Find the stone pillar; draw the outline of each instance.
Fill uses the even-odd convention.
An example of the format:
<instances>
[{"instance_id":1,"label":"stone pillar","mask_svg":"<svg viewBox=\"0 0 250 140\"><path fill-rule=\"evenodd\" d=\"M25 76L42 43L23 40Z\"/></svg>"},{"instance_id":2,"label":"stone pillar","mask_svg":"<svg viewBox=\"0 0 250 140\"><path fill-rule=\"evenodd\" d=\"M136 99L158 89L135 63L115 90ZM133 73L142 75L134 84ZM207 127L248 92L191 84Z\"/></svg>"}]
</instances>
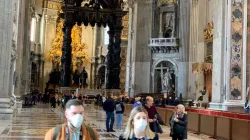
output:
<instances>
[{"instance_id":1,"label":"stone pillar","mask_svg":"<svg viewBox=\"0 0 250 140\"><path fill-rule=\"evenodd\" d=\"M98 56L97 56L98 54L97 49L98 43L98 39L100 39L98 35L100 34L98 28L100 27L95 26L94 29L94 38L92 50L92 72L91 70L92 76L92 81L90 83L93 89L97 88L96 87L96 80L97 72L98 60L97 62Z\"/></svg>"},{"instance_id":2,"label":"stone pillar","mask_svg":"<svg viewBox=\"0 0 250 140\"><path fill-rule=\"evenodd\" d=\"M190 37L189 58L189 77L188 81L189 81L188 91L188 95L189 99L194 99L194 101L197 101L197 99L200 95L200 89L201 91L204 87L204 73L197 74L193 74L192 69L192 64L195 63L204 62L205 60L205 50L204 33L204 29L207 28L207 23L211 21L208 18L207 20L208 14L207 10L208 6L208 1L203 1L193 0L191 1L190 22Z\"/></svg>"},{"instance_id":3,"label":"stone pillar","mask_svg":"<svg viewBox=\"0 0 250 140\"><path fill-rule=\"evenodd\" d=\"M16 64L16 76L17 74L16 81L16 87L15 94L19 100L21 96L25 94L26 94L25 88L27 84L28 78L27 74L28 75L29 74L27 70L29 59L28 57L30 52L29 51L30 38L29 34L30 34L29 28L30 24L29 13L29 1L27 1L23 0L19 2L21 8L19 10L18 30L17 49L17 59L18 57Z\"/></svg>"},{"instance_id":4,"label":"stone pillar","mask_svg":"<svg viewBox=\"0 0 250 140\"><path fill-rule=\"evenodd\" d=\"M65 15L64 26L64 35L62 51L61 68L61 72L60 87L70 87L71 85L71 78L72 56L72 52L71 41L72 43L71 33L74 23L73 18L73 14L69 12L67 13L66 11Z\"/></svg>"},{"instance_id":5,"label":"stone pillar","mask_svg":"<svg viewBox=\"0 0 250 140\"><path fill-rule=\"evenodd\" d=\"M229 0L228 3L227 12L228 10L227 17L227 29L226 33L228 40L227 38L227 42L226 61L225 65L226 63L224 74L225 72L225 80L224 78L225 84L225 90L222 94L224 98L221 99L220 102L223 102L221 109L226 110L230 107L241 107L243 106L246 99L246 59L247 43L246 45L247 39L247 0L243 0L239 1ZM215 101L219 101L218 97L215 97Z\"/></svg>"},{"instance_id":6,"label":"stone pillar","mask_svg":"<svg viewBox=\"0 0 250 140\"><path fill-rule=\"evenodd\" d=\"M133 11L133 23L129 26L132 26L132 31L133 33L131 38L128 39L132 41L131 62L131 90L128 94L132 97L137 94L142 92L149 93L150 91L150 80L151 56L151 50L147 47L148 45L148 41L151 37L152 19L152 2L148 1L144 0L146 1L138 1L134 4Z\"/></svg>"},{"instance_id":7,"label":"stone pillar","mask_svg":"<svg viewBox=\"0 0 250 140\"><path fill-rule=\"evenodd\" d=\"M13 28L13 10L14 4L13 0L1 0L0 3L0 18L5 20L0 20L0 26L2 27L0 31L0 44L1 48L0 55L0 70L1 68L0 75L0 80L1 78L0 85L0 90L1 88L0 95L0 113L13 113L13 111L10 107L10 101L11 103L10 96L11 91L10 86L10 78L12 73L10 72L11 70L11 56L12 52Z\"/></svg>"},{"instance_id":8,"label":"stone pillar","mask_svg":"<svg viewBox=\"0 0 250 140\"><path fill-rule=\"evenodd\" d=\"M190 0L180 0L179 6L180 5L179 9L180 13L180 20L179 24L180 30L179 28L180 40L180 46L181 44L179 51L179 62L180 60L179 66L178 77L177 81L178 81L177 93L178 97L181 92L184 100L188 99L188 83L189 65L189 51L190 27Z\"/></svg>"},{"instance_id":9,"label":"stone pillar","mask_svg":"<svg viewBox=\"0 0 250 140\"><path fill-rule=\"evenodd\" d=\"M42 16L42 21L41 25L42 29L41 29L43 33L42 38L41 44L42 50L40 51L44 54L43 55L48 51L49 51L51 47L56 34L57 18L56 13L57 15L57 11L52 9L47 9L44 13L43 18ZM42 82L43 86L41 87L43 87L42 92L46 92L44 90L49 79L49 74L52 70L52 62L45 61L43 65L43 80L42 78L43 84Z\"/></svg>"},{"instance_id":10,"label":"stone pillar","mask_svg":"<svg viewBox=\"0 0 250 140\"><path fill-rule=\"evenodd\" d=\"M228 57L226 53L230 52L231 51L226 51L231 47L228 45L226 45L226 40L227 36L229 41L230 35L226 35L225 32L229 32L225 30L229 25L231 20L230 19L229 20L226 12L227 10L227 2L225 1L212 0L211 3L211 7L214 7L212 12L212 16L214 24L214 28L213 47L213 69L212 74L213 72L212 79L212 101L210 104L210 109L223 109L222 104L225 98L225 92L226 94L225 87L226 89L225 77L231 77L231 76L227 74L230 72L227 72L229 68L227 66L228 61L224 58Z\"/></svg>"},{"instance_id":11,"label":"stone pillar","mask_svg":"<svg viewBox=\"0 0 250 140\"><path fill-rule=\"evenodd\" d=\"M132 50L132 46L133 30L134 30L132 25L134 20L134 16L132 7L130 8L129 9L129 21L128 42L127 51L127 55L126 60L127 58L126 71L126 76L125 91L126 92L128 93L128 97L129 96L131 92L130 93L131 89L131 64Z\"/></svg>"},{"instance_id":12,"label":"stone pillar","mask_svg":"<svg viewBox=\"0 0 250 140\"><path fill-rule=\"evenodd\" d=\"M159 32L159 38L163 38L163 33L162 29L163 25L162 27L163 21L162 20L163 16L162 18L163 13L161 11L160 14L160 19ZM173 19L173 21L174 21L174 20ZM174 29L174 28L173 27L173 29ZM174 33L174 32L173 31L173 33ZM173 36L172 35L172 37L173 37Z\"/></svg>"},{"instance_id":13,"label":"stone pillar","mask_svg":"<svg viewBox=\"0 0 250 140\"><path fill-rule=\"evenodd\" d=\"M106 85L106 89L120 89L120 67L121 59L120 55L121 51L121 32L123 28L122 25L122 15L116 17L116 22L109 25L109 41L107 58L107 62Z\"/></svg>"}]
</instances>

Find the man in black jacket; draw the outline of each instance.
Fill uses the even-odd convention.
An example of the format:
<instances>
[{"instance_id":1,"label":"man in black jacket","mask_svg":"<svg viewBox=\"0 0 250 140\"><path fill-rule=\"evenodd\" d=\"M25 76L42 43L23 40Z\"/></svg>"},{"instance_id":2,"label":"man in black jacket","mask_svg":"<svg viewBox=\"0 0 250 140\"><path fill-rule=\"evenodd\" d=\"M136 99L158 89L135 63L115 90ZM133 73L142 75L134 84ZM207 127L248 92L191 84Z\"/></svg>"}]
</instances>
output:
<instances>
[{"instance_id":1,"label":"man in black jacket","mask_svg":"<svg viewBox=\"0 0 250 140\"><path fill-rule=\"evenodd\" d=\"M107 99L104 103L103 108L105 111L107 116L106 121L106 126L107 132L116 132L113 130L114 120L114 115L115 105L115 101L111 98L111 94L108 94L107 97ZM111 119L111 123L110 121Z\"/></svg>"}]
</instances>

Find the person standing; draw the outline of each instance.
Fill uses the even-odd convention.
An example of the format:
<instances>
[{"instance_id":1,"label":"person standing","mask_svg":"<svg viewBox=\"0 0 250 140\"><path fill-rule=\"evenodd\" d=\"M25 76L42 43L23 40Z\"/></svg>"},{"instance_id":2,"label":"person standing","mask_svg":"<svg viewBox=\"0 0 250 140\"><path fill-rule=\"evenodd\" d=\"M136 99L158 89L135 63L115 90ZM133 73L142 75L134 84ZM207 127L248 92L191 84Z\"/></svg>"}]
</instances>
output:
<instances>
[{"instance_id":1,"label":"person standing","mask_svg":"<svg viewBox=\"0 0 250 140\"><path fill-rule=\"evenodd\" d=\"M67 122L61 125L57 125L57 126L51 129L46 133L45 138L44 140L70 140L68 139L75 140L99 140L99 135L98 137L97 131L90 127L86 125L85 126L83 122L84 120L84 115L83 117L84 111L84 109L81 101L76 99L72 100L69 100L66 104L65 116L67 120Z\"/></svg>"},{"instance_id":2,"label":"person standing","mask_svg":"<svg viewBox=\"0 0 250 140\"><path fill-rule=\"evenodd\" d=\"M142 106L142 104L140 100L141 100L141 97L135 97L135 101L132 108L134 108L138 106Z\"/></svg>"},{"instance_id":3,"label":"person standing","mask_svg":"<svg viewBox=\"0 0 250 140\"><path fill-rule=\"evenodd\" d=\"M123 102L122 102L120 97L117 98L116 107L116 121L117 131L122 131L122 122L124 111L124 106Z\"/></svg>"},{"instance_id":4,"label":"person standing","mask_svg":"<svg viewBox=\"0 0 250 140\"><path fill-rule=\"evenodd\" d=\"M183 105L179 104L179 106L178 104L175 112L170 119L170 124L171 128L170 131L170 135L172 138L172 140L182 140L187 139L187 113L185 111L185 107Z\"/></svg>"},{"instance_id":5,"label":"person standing","mask_svg":"<svg viewBox=\"0 0 250 140\"><path fill-rule=\"evenodd\" d=\"M107 116L106 121L106 126L107 132L115 132L113 129L114 121L114 117L115 103L111 96L111 94L109 94L108 93L107 98L104 103L103 108L106 113Z\"/></svg>"},{"instance_id":6,"label":"person standing","mask_svg":"<svg viewBox=\"0 0 250 140\"><path fill-rule=\"evenodd\" d=\"M146 98L146 102L144 106L145 109L147 110L149 118L149 123L150 129L154 132L156 132L155 127L154 129L155 125L156 121L157 121L155 117L158 113L157 112L156 107L153 105L154 101L153 97L149 96L147 97Z\"/></svg>"},{"instance_id":7,"label":"person standing","mask_svg":"<svg viewBox=\"0 0 250 140\"><path fill-rule=\"evenodd\" d=\"M245 113L248 114L249 114L249 104L247 99L244 106Z\"/></svg>"},{"instance_id":8,"label":"person standing","mask_svg":"<svg viewBox=\"0 0 250 140\"><path fill-rule=\"evenodd\" d=\"M147 113L147 112L142 106L138 106L134 108L133 108L129 116L129 119L128 119L126 128L124 134L119 137L119 140L159 140L159 139L158 135L151 131L149 127L149 122L148 124L149 119Z\"/></svg>"}]
</instances>

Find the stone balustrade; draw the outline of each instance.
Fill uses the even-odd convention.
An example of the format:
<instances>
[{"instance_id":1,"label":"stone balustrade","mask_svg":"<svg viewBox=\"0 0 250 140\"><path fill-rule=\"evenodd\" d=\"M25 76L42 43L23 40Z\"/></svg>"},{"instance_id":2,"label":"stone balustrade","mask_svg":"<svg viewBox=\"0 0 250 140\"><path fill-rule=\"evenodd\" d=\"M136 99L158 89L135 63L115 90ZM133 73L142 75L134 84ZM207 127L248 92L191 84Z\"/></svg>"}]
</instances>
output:
<instances>
[{"instance_id":1,"label":"stone balustrade","mask_svg":"<svg viewBox=\"0 0 250 140\"><path fill-rule=\"evenodd\" d=\"M177 53L179 52L178 39L174 38L151 38L149 42L149 46L151 49L152 53Z\"/></svg>"}]
</instances>

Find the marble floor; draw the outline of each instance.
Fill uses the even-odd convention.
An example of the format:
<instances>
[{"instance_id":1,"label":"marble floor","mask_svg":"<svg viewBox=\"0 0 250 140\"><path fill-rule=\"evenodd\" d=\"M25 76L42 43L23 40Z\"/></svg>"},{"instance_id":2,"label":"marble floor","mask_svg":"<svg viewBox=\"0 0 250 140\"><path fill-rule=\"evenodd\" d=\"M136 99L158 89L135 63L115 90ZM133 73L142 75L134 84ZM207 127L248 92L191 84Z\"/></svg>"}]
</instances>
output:
<instances>
[{"instance_id":1,"label":"marble floor","mask_svg":"<svg viewBox=\"0 0 250 140\"><path fill-rule=\"evenodd\" d=\"M64 122L64 111L55 109L54 111L46 105L41 104L35 106L31 108L23 108L16 110L11 118L7 115L0 115L0 139L15 140L43 140L44 136L48 129ZM85 122L89 125L97 130L100 136L100 140L117 140L119 135L123 132L115 132L111 133L105 132L105 113L101 110L103 109L98 107L92 106L85 106ZM208 136L202 135L196 135L190 132L189 131L188 136L188 140L212 140ZM165 126L163 128L164 134L160 135L160 140L170 140L169 133L169 127ZM125 115L123 122L126 122L127 118ZM126 124L124 123L123 128Z\"/></svg>"}]
</instances>

